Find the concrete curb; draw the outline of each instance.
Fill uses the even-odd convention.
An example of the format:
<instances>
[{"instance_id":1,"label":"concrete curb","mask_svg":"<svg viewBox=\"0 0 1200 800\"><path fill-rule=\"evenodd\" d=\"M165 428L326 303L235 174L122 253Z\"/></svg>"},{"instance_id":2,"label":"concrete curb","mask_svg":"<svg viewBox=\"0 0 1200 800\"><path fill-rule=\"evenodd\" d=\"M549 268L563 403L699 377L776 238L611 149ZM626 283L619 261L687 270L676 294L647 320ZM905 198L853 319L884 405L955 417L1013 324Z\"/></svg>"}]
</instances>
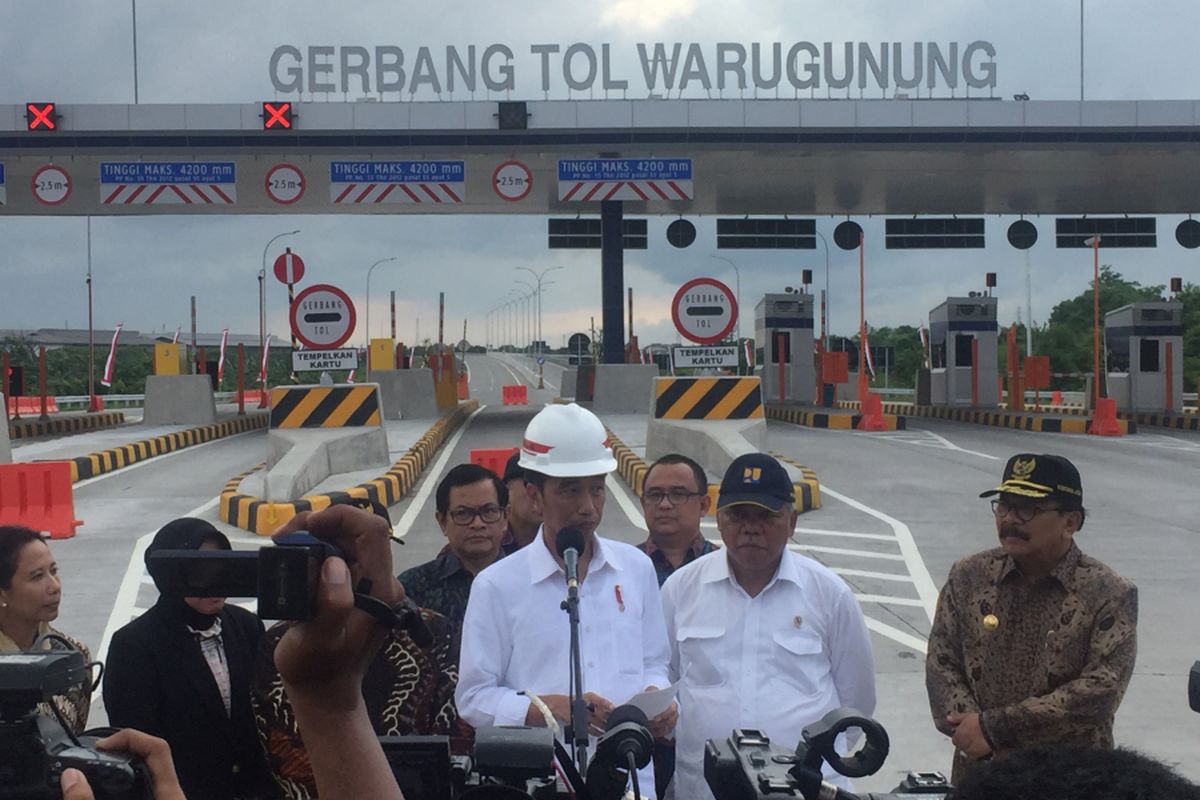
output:
<instances>
[{"instance_id":1,"label":"concrete curb","mask_svg":"<svg viewBox=\"0 0 1200 800\"><path fill-rule=\"evenodd\" d=\"M606 427L610 446L618 465L618 472L635 494L640 497L648 467L643 459L617 438L611 430ZM797 499L797 510L802 513L816 509L821 507L819 481L815 472L809 468L789 458L773 454L779 460L784 461L801 470L804 478L794 483ZM713 498L712 509L709 516L715 516L717 486L709 486L709 494Z\"/></svg>"},{"instance_id":2,"label":"concrete curb","mask_svg":"<svg viewBox=\"0 0 1200 800\"><path fill-rule=\"evenodd\" d=\"M897 403L883 403L884 411L908 414L907 415L984 425L1034 432L1048 432L1068 434L1086 434L1090 418L1071 414L1039 416L1037 412L1012 412L1001 410L996 411L963 408L920 406ZM1122 435L1136 433L1138 422L1127 419L1117 419ZM848 408L857 408L857 401L842 401L838 405Z\"/></svg>"},{"instance_id":3,"label":"concrete curb","mask_svg":"<svg viewBox=\"0 0 1200 800\"><path fill-rule=\"evenodd\" d=\"M1139 412L1117 411L1118 420L1128 420L1140 425L1169 428L1177 430L1200 431L1200 414L1193 412ZM1043 407L1041 411L1036 413L1046 413L1073 416L1086 416L1088 412L1080 406Z\"/></svg>"},{"instance_id":4,"label":"concrete curb","mask_svg":"<svg viewBox=\"0 0 1200 800\"><path fill-rule=\"evenodd\" d=\"M766 408L766 419L802 426L834 430L855 430L862 415L821 411L814 411L801 408L768 404ZM883 404L885 413L883 417L889 431L905 430L907 426L906 418L888 408L889 404Z\"/></svg>"},{"instance_id":5,"label":"concrete curb","mask_svg":"<svg viewBox=\"0 0 1200 800\"><path fill-rule=\"evenodd\" d=\"M31 438L41 436L65 434L104 429L124 424L125 416L122 412L111 411L93 414L52 417L46 420L26 418L15 420L10 419L8 425L9 434L11 439Z\"/></svg>"},{"instance_id":6,"label":"concrete curb","mask_svg":"<svg viewBox=\"0 0 1200 800\"><path fill-rule=\"evenodd\" d=\"M157 456L244 432L266 427L268 414L259 413L162 435L71 459L72 483L114 471Z\"/></svg>"},{"instance_id":7,"label":"concrete curb","mask_svg":"<svg viewBox=\"0 0 1200 800\"><path fill-rule=\"evenodd\" d=\"M473 400L462 403L436 421L428 431L396 462L381 476L342 491L307 495L296 501L270 502L258 497L241 493L239 487L242 479L265 466L260 465L231 479L222 490L219 501L219 517L221 521L259 535L268 536L280 525L303 511L316 511L353 499L371 499L390 507L409 492L446 439L478 408L478 400Z\"/></svg>"}]
</instances>

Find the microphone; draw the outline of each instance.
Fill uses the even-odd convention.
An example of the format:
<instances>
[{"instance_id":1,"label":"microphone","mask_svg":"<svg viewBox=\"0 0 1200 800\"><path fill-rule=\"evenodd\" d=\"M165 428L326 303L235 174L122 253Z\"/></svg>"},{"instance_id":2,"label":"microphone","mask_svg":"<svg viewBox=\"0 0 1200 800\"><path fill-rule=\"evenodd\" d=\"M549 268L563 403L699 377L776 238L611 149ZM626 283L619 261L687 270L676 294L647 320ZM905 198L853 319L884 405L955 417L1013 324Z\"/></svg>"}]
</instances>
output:
<instances>
[{"instance_id":1,"label":"microphone","mask_svg":"<svg viewBox=\"0 0 1200 800\"><path fill-rule=\"evenodd\" d=\"M585 536L577 527L566 527L557 531L556 542L556 550L558 554L564 561L566 566L567 584L569 589L578 589L578 560L585 548Z\"/></svg>"},{"instance_id":2,"label":"microphone","mask_svg":"<svg viewBox=\"0 0 1200 800\"><path fill-rule=\"evenodd\" d=\"M630 777L630 768L641 769L650 763L653 753L653 739L648 729L648 719L641 709L632 705L622 705L614 709L609 715L606 725L606 732L597 742L595 754L588 768L586 784L594 800L616 800L624 794Z\"/></svg>"}]
</instances>

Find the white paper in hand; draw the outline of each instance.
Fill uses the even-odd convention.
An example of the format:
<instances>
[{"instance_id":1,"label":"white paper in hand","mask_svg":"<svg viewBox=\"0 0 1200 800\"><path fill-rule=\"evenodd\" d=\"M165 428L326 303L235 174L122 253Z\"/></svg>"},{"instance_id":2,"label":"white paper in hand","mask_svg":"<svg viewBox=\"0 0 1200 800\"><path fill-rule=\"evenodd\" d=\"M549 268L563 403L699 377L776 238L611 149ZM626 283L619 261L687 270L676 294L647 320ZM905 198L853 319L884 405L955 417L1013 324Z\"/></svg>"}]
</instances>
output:
<instances>
[{"instance_id":1,"label":"white paper in hand","mask_svg":"<svg viewBox=\"0 0 1200 800\"><path fill-rule=\"evenodd\" d=\"M669 708L677 693L679 681L664 688L642 692L635 695L626 702L626 704L635 706L646 714L647 719L653 719L663 713Z\"/></svg>"}]
</instances>

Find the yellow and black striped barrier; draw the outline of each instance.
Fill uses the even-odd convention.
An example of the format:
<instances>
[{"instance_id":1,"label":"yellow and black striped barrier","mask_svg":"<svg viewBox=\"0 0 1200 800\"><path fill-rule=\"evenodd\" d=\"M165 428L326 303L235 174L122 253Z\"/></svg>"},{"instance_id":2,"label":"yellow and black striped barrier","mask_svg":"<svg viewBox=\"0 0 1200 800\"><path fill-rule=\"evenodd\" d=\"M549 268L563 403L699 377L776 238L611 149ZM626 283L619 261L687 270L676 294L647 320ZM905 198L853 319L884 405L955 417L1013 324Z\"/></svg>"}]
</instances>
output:
<instances>
[{"instance_id":1,"label":"yellow and black striped barrier","mask_svg":"<svg viewBox=\"0 0 1200 800\"><path fill-rule=\"evenodd\" d=\"M378 387L372 383L367 385L275 387L271 391L271 428L322 428L380 426L382 418L379 404Z\"/></svg>"},{"instance_id":2,"label":"yellow and black striped barrier","mask_svg":"<svg viewBox=\"0 0 1200 800\"><path fill-rule=\"evenodd\" d=\"M806 427L834 430L855 430L862 416L858 414L818 410L793 406L771 404L767 406L767 415L768 419ZM885 403L883 417L889 431L905 430L907 425L905 417L889 411Z\"/></svg>"},{"instance_id":3,"label":"yellow and black striped barrier","mask_svg":"<svg viewBox=\"0 0 1200 800\"><path fill-rule=\"evenodd\" d=\"M955 407L914 405L902 403L883 403L885 413L902 413L907 415L961 422L1033 432L1044 432L1070 434L1086 434L1091 419L1084 416L1037 413ZM1136 433L1138 421L1126 418L1116 420L1124 435ZM838 406L845 408L858 408L857 401L841 401Z\"/></svg>"},{"instance_id":4,"label":"yellow and black striped barrier","mask_svg":"<svg viewBox=\"0 0 1200 800\"><path fill-rule=\"evenodd\" d=\"M643 459L617 438L611 430L606 428L610 445L618 465L618 472L635 495L641 495L647 473L649 468ZM801 513L821 507L819 481L815 473L809 468L791 459L773 454L778 459L800 469L804 478L794 483L796 509ZM709 516L715 516L717 497L719 486L710 484L708 491L711 500Z\"/></svg>"},{"instance_id":5,"label":"yellow and black striped barrier","mask_svg":"<svg viewBox=\"0 0 1200 800\"><path fill-rule=\"evenodd\" d=\"M69 434L87 431L99 430L124 424L125 416L121 411L104 412L51 417L45 420L34 418L11 419L8 424L10 439L32 438L41 436Z\"/></svg>"},{"instance_id":6,"label":"yellow and black striped barrier","mask_svg":"<svg viewBox=\"0 0 1200 800\"><path fill-rule=\"evenodd\" d=\"M71 459L72 483L114 471L160 455L251 430L265 427L268 415L260 413L162 435Z\"/></svg>"},{"instance_id":7,"label":"yellow and black striped barrier","mask_svg":"<svg viewBox=\"0 0 1200 800\"><path fill-rule=\"evenodd\" d=\"M232 478L223 488L219 501L219 516L222 521L258 535L269 535L278 527L302 511L317 511L355 499L370 499L390 507L410 491L443 443L479 406L477 399L464 403L438 420L410 449L381 476L342 491L307 495L299 500L272 502L238 491L242 480L264 465Z\"/></svg>"},{"instance_id":8,"label":"yellow and black striped barrier","mask_svg":"<svg viewBox=\"0 0 1200 800\"><path fill-rule=\"evenodd\" d=\"M763 419L763 404L760 378L754 377L671 377L656 379L654 418L659 419L682 420L720 420Z\"/></svg>"}]
</instances>

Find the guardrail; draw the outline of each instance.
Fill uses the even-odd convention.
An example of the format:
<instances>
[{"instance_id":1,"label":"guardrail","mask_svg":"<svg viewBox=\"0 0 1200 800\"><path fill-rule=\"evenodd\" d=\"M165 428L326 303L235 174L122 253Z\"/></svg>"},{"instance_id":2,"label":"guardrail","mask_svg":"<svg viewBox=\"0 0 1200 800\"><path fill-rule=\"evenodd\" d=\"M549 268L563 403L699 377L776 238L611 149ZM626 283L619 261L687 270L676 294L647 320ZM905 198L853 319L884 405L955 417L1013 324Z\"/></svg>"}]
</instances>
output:
<instances>
[{"instance_id":1,"label":"guardrail","mask_svg":"<svg viewBox=\"0 0 1200 800\"><path fill-rule=\"evenodd\" d=\"M110 394L101 396L107 408L119 408L140 407L144 405L145 394ZM55 398L61 410L77 410L86 409L89 404L89 398L86 394L75 396L59 396ZM237 392L218 392L213 394L217 403L231 403L236 402Z\"/></svg>"}]
</instances>

